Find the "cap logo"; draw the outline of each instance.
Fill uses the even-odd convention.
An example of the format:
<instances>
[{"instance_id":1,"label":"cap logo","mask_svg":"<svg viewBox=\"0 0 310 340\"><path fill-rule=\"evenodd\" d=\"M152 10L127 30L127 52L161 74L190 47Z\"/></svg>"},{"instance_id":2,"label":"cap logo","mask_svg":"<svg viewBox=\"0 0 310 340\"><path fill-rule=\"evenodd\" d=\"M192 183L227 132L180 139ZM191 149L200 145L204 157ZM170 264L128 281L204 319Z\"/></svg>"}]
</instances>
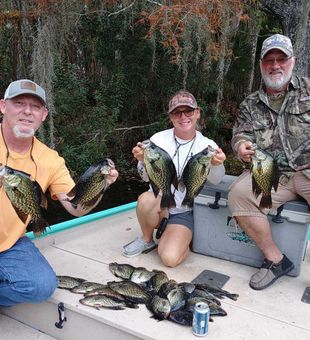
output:
<instances>
[{"instance_id":1,"label":"cap logo","mask_svg":"<svg viewBox=\"0 0 310 340\"><path fill-rule=\"evenodd\" d=\"M20 88L22 89L26 89L30 90L34 92L36 92L36 85L34 83L26 81L22 81L20 84Z\"/></svg>"},{"instance_id":2,"label":"cap logo","mask_svg":"<svg viewBox=\"0 0 310 340\"><path fill-rule=\"evenodd\" d=\"M262 43L261 58L263 58L270 50L274 49L278 49L285 53L287 56L292 57L293 55L293 49L291 41L289 38L280 34L276 34L264 40L263 45Z\"/></svg>"}]
</instances>

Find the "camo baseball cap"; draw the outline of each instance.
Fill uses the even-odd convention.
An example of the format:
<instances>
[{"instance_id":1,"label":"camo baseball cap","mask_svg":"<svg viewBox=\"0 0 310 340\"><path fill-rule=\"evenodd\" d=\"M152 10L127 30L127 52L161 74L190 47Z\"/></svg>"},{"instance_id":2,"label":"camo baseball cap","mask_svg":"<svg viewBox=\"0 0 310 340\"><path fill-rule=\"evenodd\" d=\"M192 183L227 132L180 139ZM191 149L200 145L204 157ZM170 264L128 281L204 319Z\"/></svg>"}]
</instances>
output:
<instances>
[{"instance_id":1,"label":"camo baseball cap","mask_svg":"<svg viewBox=\"0 0 310 340\"><path fill-rule=\"evenodd\" d=\"M181 90L174 95L169 102L168 114L169 113L170 113L178 107L183 106L187 106L193 109L199 108L198 107L197 102L195 98L190 92Z\"/></svg>"},{"instance_id":2,"label":"camo baseball cap","mask_svg":"<svg viewBox=\"0 0 310 340\"><path fill-rule=\"evenodd\" d=\"M279 34L275 34L265 39L262 45L261 54L261 59L265 58L264 57L270 50L275 49L281 50L283 52L289 57L293 57L293 49L291 40L286 36Z\"/></svg>"},{"instance_id":3,"label":"camo baseball cap","mask_svg":"<svg viewBox=\"0 0 310 340\"><path fill-rule=\"evenodd\" d=\"M11 99L17 96L24 94L30 94L35 96L42 100L45 105L46 105L46 95L44 89L33 81L26 79L20 79L22 80L18 80L11 82L6 90L4 95L4 99Z\"/></svg>"}]
</instances>

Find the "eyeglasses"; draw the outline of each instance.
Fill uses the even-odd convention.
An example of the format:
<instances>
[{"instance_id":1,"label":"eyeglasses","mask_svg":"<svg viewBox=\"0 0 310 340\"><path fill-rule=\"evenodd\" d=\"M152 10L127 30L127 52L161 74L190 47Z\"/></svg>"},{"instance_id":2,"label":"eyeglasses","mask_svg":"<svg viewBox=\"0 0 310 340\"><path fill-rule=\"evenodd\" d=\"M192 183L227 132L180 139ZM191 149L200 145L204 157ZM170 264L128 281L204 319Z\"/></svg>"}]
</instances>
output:
<instances>
[{"instance_id":1,"label":"eyeglasses","mask_svg":"<svg viewBox=\"0 0 310 340\"><path fill-rule=\"evenodd\" d=\"M169 114L174 118L181 118L183 113L186 117L190 117L194 115L195 109L185 109L187 110L184 110L174 111Z\"/></svg>"},{"instance_id":2,"label":"eyeglasses","mask_svg":"<svg viewBox=\"0 0 310 340\"><path fill-rule=\"evenodd\" d=\"M277 63L279 65L285 65L288 61L288 60L292 58L293 57L281 57L277 58L272 58L262 59L263 64L270 66L274 64L275 63Z\"/></svg>"}]
</instances>

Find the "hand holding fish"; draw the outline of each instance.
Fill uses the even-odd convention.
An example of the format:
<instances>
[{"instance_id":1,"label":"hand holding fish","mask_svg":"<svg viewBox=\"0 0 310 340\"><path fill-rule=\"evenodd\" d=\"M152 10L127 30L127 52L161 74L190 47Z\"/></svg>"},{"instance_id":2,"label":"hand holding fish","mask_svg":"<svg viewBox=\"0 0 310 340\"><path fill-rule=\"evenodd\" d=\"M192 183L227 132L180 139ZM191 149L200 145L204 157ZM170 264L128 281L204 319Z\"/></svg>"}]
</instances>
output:
<instances>
[{"instance_id":1,"label":"hand holding fish","mask_svg":"<svg viewBox=\"0 0 310 340\"><path fill-rule=\"evenodd\" d=\"M118 171L117 171L114 166L109 172L107 176L106 174L105 180L108 186L109 186L114 183L117 179L119 175Z\"/></svg>"},{"instance_id":2,"label":"hand holding fish","mask_svg":"<svg viewBox=\"0 0 310 340\"><path fill-rule=\"evenodd\" d=\"M216 150L215 148L215 153L212 158L211 161L211 165L216 166L223 164L224 160L225 162L226 156L224 152L223 152L221 148L217 148Z\"/></svg>"},{"instance_id":3,"label":"hand holding fish","mask_svg":"<svg viewBox=\"0 0 310 340\"><path fill-rule=\"evenodd\" d=\"M138 142L136 146L132 149L133 156L139 161L143 161L144 159L144 144L140 142Z\"/></svg>"},{"instance_id":4,"label":"hand holding fish","mask_svg":"<svg viewBox=\"0 0 310 340\"><path fill-rule=\"evenodd\" d=\"M97 205L101 199L104 193L108 188L111 184L115 182L118 176L118 172L115 168L114 162L109 159L104 159L92 165L84 172L79 179L76 184L68 194L67 192L66 198L61 197L60 198L58 194L58 199L62 201L68 211L75 216L86 213L93 209ZM70 209L66 203L66 201L71 203L71 204L74 209Z\"/></svg>"},{"instance_id":5,"label":"hand holding fish","mask_svg":"<svg viewBox=\"0 0 310 340\"><path fill-rule=\"evenodd\" d=\"M252 148L253 143L249 141L245 141L239 145L238 152L238 156L242 161L246 162L250 162L252 157L253 156L255 152Z\"/></svg>"}]
</instances>

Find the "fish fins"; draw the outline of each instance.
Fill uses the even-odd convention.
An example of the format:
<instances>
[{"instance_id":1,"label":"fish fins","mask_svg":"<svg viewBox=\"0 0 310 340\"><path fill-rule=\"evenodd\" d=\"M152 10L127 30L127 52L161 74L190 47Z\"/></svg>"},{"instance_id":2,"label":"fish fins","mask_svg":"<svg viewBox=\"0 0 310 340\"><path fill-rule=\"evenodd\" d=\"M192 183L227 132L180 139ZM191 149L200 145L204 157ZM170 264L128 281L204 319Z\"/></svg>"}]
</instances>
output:
<instances>
[{"instance_id":1,"label":"fish fins","mask_svg":"<svg viewBox=\"0 0 310 340\"><path fill-rule=\"evenodd\" d=\"M68 197L75 197L76 195L76 184L67 194Z\"/></svg>"},{"instance_id":2,"label":"fish fins","mask_svg":"<svg viewBox=\"0 0 310 340\"><path fill-rule=\"evenodd\" d=\"M193 198L192 198L187 195L186 195L183 200L182 202L182 206L194 207L193 206Z\"/></svg>"},{"instance_id":3,"label":"fish fins","mask_svg":"<svg viewBox=\"0 0 310 340\"><path fill-rule=\"evenodd\" d=\"M270 208L268 209L272 208L272 199L271 194L266 196L263 195L260 202L259 206L261 209Z\"/></svg>"},{"instance_id":4,"label":"fish fins","mask_svg":"<svg viewBox=\"0 0 310 340\"><path fill-rule=\"evenodd\" d=\"M176 205L174 197L174 196L171 192L167 194L163 194L160 205L161 209L173 207L177 206Z\"/></svg>"},{"instance_id":5,"label":"fish fins","mask_svg":"<svg viewBox=\"0 0 310 340\"><path fill-rule=\"evenodd\" d=\"M131 302L125 302L125 306L128 308L134 309L138 309L140 307L136 304Z\"/></svg>"},{"instance_id":6,"label":"fish fins","mask_svg":"<svg viewBox=\"0 0 310 340\"><path fill-rule=\"evenodd\" d=\"M272 183L274 190L277 191L279 183L280 178L280 174L281 175L278 167L275 161L274 163L274 167Z\"/></svg>"},{"instance_id":7,"label":"fish fins","mask_svg":"<svg viewBox=\"0 0 310 340\"><path fill-rule=\"evenodd\" d=\"M46 210L47 210L48 204L47 198L46 197L44 193L42 191L41 198L41 202L40 204L41 208L45 209Z\"/></svg>"},{"instance_id":8,"label":"fish fins","mask_svg":"<svg viewBox=\"0 0 310 340\"><path fill-rule=\"evenodd\" d=\"M27 214L26 214L18 208L12 204L12 205L14 208L18 216L23 223L26 223L26 221L29 215Z\"/></svg>"},{"instance_id":9,"label":"fish fins","mask_svg":"<svg viewBox=\"0 0 310 340\"><path fill-rule=\"evenodd\" d=\"M193 313L188 311L183 310L179 310L170 313L167 319L178 324L186 326L190 326L192 325L193 317Z\"/></svg>"},{"instance_id":10,"label":"fish fins","mask_svg":"<svg viewBox=\"0 0 310 340\"><path fill-rule=\"evenodd\" d=\"M186 188L183 180L183 178L182 176L178 184L178 191L183 192L184 192Z\"/></svg>"},{"instance_id":11,"label":"fish fins","mask_svg":"<svg viewBox=\"0 0 310 340\"><path fill-rule=\"evenodd\" d=\"M36 221L33 221L32 224L32 230L35 236L37 237L44 233L46 231L46 227L49 226L48 222L43 218L41 218Z\"/></svg>"}]
</instances>

